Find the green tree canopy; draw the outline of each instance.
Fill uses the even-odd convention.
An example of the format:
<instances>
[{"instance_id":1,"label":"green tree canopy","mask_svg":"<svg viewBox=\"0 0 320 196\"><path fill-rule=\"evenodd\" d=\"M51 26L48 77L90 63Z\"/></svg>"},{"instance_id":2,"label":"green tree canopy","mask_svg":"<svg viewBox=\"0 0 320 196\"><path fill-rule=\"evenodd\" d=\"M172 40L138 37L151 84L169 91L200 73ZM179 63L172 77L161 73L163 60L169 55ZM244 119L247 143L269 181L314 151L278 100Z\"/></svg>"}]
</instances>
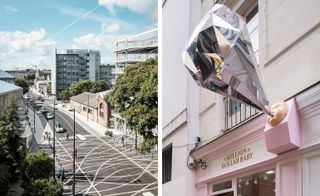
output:
<instances>
[{"instance_id":1,"label":"green tree canopy","mask_svg":"<svg viewBox=\"0 0 320 196\"><path fill-rule=\"evenodd\" d=\"M92 89L89 91L93 93L104 91L110 89L110 86L107 85L106 81L102 80L96 80L98 81L94 81L92 84Z\"/></svg>"},{"instance_id":2,"label":"green tree canopy","mask_svg":"<svg viewBox=\"0 0 320 196\"><path fill-rule=\"evenodd\" d=\"M90 92L95 93L103 91L110 89L111 88L107 85L106 81L102 80L93 81L87 80L80 80L76 82L75 82L67 89L66 89L59 94L59 99L66 100L67 100L72 96L74 96L80 94L84 92Z\"/></svg>"},{"instance_id":3,"label":"green tree canopy","mask_svg":"<svg viewBox=\"0 0 320 196\"><path fill-rule=\"evenodd\" d=\"M129 127L143 136L144 140L140 147L141 151L149 151L152 147L152 145L157 143L157 137L151 130L157 126L158 120L158 107L157 84L158 79L157 64L157 59L148 59L147 61L126 67L123 75L117 78L116 82L106 99L115 107L116 112L120 114L126 121Z\"/></svg>"},{"instance_id":4,"label":"green tree canopy","mask_svg":"<svg viewBox=\"0 0 320 196\"><path fill-rule=\"evenodd\" d=\"M23 87L23 92L24 94L28 92L29 90L29 86L27 82L24 78L18 77L15 79L15 83L16 85L21 87L22 89Z\"/></svg>"},{"instance_id":5,"label":"green tree canopy","mask_svg":"<svg viewBox=\"0 0 320 196\"><path fill-rule=\"evenodd\" d=\"M6 164L9 171L10 182L14 182L16 180L22 169L22 164L25 154L23 141L20 135L20 124L17 112L18 108L14 99L10 98L8 103L0 117L0 150L1 148L0 155L0 163Z\"/></svg>"},{"instance_id":6,"label":"green tree canopy","mask_svg":"<svg viewBox=\"0 0 320 196\"><path fill-rule=\"evenodd\" d=\"M35 75L36 71L34 71L36 70L32 71L28 73L24 76L26 78L24 79L30 80L34 80L35 79Z\"/></svg>"},{"instance_id":7,"label":"green tree canopy","mask_svg":"<svg viewBox=\"0 0 320 196\"><path fill-rule=\"evenodd\" d=\"M0 190L1 194L6 195L7 191L8 193L9 185L9 175L10 177L8 167L6 164L2 163L0 163Z\"/></svg>"},{"instance_id":8,"label":"green tree canopy","mask_svg":"<svg viewBox=\"0 0 320 196\"><path fill-rule=\"evenodd\" d=\"M53 159L44 152L44 150L40 150L40 151L32 153L27 154L25 161L25 171L28 178L32 180L38 179L49 178L51 175L52 177L52 171L54 166Z\"/></svg>"},{"instance_id":9,"label":"green tree canopy","mask_svg":"<svg viewBox=\"0 0 320 196\"><path fill-rule=\"evenodd\" d=\"M58 182L51 179L36 179L38 180L34 180L31 184L31 195L36 196L45 196L43 195L50 196L61 196L62 194L62 187Z\"/></svg>"}]
</instances>

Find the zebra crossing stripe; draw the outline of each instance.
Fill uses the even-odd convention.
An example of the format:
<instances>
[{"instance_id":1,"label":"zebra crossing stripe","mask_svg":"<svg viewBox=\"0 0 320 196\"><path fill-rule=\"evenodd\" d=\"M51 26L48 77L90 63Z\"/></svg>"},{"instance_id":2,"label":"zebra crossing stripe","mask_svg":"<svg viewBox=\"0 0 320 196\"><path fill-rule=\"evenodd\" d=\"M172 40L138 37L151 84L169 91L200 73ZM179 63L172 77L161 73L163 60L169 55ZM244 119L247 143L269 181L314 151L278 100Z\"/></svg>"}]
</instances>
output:
<instances>
[{"instance_id":1,"label":"zebra crossing stripe","mask_svg":"<svg viewBox=\"0 0 320 196\"><path fill-rule=\"evenodd\" d=\"M86 139L83 135L79 134L76 134L76 138L77 137L81 140L86 140Z\"/></svg>"}]
</instances>

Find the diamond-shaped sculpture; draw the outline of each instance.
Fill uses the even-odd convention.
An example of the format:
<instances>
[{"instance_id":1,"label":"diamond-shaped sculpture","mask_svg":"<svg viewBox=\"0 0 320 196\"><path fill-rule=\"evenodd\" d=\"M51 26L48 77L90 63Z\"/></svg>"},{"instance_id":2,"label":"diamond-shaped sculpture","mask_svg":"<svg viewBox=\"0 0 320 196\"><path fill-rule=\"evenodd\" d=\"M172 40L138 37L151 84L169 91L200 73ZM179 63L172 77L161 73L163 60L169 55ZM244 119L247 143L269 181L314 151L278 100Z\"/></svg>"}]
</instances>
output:
<instances>
[{"instance_id":1,"label":"diamond-shaped sculpture","mask_svg":"<svg viewBox=\"0 0 320 196\"><path fill-rule=\"evenodd\" d=\"M215 4L196 27L189 40L183 55L183 60L185 65L198 85L220 94L240 101L262 110L265 114L270 114L266 108L268 102L264 93L255 68L257 67L255 58L251 43L245 22L242 17L225 6L220 4Z\"/></svg>"}]
</instances>

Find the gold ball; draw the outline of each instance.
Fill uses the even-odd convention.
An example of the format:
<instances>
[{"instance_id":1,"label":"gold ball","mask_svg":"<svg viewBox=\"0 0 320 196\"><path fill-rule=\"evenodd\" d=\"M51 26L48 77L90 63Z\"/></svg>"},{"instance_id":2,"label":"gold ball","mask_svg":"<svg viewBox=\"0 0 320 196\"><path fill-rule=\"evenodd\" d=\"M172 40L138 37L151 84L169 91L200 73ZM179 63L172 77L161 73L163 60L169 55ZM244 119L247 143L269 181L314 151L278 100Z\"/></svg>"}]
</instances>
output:
<instances>
[{"instance_id":1,"label":"gold ball","mask_svg":"<svg viewBox=\"0 0 320 196\"><path fill-rule=\"evenodd\" d=\"M288 112L288 106L284 101L280 100L278 100L271 104L270 109L271 115L268 115L267 117L267 121L271 126L275 126L279 124L286 116Z\"/></svg>"}]
</instances>

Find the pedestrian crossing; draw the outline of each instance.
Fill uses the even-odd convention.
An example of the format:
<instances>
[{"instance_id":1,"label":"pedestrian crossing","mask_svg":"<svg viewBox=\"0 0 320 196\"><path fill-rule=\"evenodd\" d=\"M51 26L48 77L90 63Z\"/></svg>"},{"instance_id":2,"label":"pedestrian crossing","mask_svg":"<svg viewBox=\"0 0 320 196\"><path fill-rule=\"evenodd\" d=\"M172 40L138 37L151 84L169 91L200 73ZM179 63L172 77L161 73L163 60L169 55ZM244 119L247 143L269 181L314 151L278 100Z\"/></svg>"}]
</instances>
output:
<instances>
[{"instance_id":1,"label":"pedestrian crossing","mask_svg":"<svg viewBox=\"0 0 320 196\"><path fill-rule=\"evenodd\" d=\"M86 135L80 134L76 134L76 139L79 140L77 139L84 141L88 139L89 138L93 138L97 137L95 135L85 134ZM61 141L73 140L74 137L72 136L67 137L69 138L65 137L58 137L58 140Z\"/></svg>"}]
</instances>

